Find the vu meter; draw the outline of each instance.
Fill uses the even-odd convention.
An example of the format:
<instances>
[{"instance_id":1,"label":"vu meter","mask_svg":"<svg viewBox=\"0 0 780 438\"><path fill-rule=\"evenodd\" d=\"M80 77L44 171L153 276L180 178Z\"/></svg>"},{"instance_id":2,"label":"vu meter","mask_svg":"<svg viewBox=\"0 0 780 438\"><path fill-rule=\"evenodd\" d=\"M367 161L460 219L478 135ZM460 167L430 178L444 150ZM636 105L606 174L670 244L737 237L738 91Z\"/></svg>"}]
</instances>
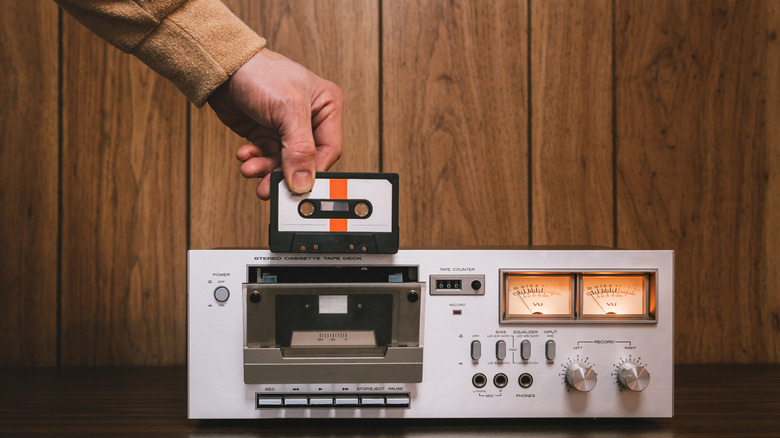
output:
<instances>
[{"instance_id":1,"label":"vu meter","mask_svg":"<svg viewBox=\"0 0 780 438\"><path fill-rule=\"evenodd\" d=\"M506 323L517 322L539 322L569 320L597 322L602 321L654 321L654 297L653 274L646 272L553 272L545 273L510 270L501 270L501 307L500 322Z\"/></svg>"},{"instance_id":2,"label":"vu meter","mask_svg":"<svg viewBox=\"0 0 780 438\"><path fill-rule=\"evenodd\" d=\"M585 275L581 277L582 302L581 314L586 317L597 316L624 316L639 317L646 316L648 312L648 275L640 274L638 275Z\"/></svg>"},{"instance_id":3,"label":"vu meter","mask_svg":"<svg viewBox=\"0 0 780 438\"><path fill-rule=\"evenodd\" d=\"M574 277L570 275L537 275L506 272L503 278L504 285L503 308L503 320L526 319L573 318Z\"/></svg>"}]
</instances>

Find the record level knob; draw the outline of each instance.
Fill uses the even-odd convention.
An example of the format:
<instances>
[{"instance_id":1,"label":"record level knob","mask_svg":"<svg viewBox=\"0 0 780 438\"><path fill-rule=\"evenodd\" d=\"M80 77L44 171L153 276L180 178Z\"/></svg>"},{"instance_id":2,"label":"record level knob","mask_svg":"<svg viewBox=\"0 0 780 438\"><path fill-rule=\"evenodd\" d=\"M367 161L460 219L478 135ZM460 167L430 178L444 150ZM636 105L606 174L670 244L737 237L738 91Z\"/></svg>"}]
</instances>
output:
<instances>
[{"instance_id":1,"label":"record level knob","mask_svg":"<svg viewBox=\"0 0 780 438\"><path fill-rule=\"evenodd\" d=\"M619 367L617 375L618 381L620 385L632 391L638 392L642 391L648 387L650 380L650 375L645 367L631 362L626 362Z\"/></svg>"},{"instance_id":2,"label":"record level knob","mask_svg":"<svg viewBox=\"0 0 780 438\"><path fill-rule=\"evenodd\" d=\"M590 366L579 362L575 362L568 366L565 375L565 379L569 386L578 391L583 392L589 392L594 388L597 382L597 375Z\"/></svg>"}]
</instances>

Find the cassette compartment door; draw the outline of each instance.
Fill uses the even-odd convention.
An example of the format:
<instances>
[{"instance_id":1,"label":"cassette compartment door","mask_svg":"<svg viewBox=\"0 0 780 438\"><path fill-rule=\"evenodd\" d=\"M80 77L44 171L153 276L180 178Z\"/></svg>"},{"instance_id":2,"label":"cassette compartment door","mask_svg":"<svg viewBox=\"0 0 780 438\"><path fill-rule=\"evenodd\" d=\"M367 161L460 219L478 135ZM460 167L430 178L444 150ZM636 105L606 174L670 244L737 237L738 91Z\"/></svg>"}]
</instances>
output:
<instances>
[{"instance_id":1,"label":"cassette compartment door","mask_svg":"<svg viewBox=\"0 0 780 438\"><path fill-rule=\"evenodd\" d=\"M244 338L244 379L247 384L298 383L416 383L422 380L422 345L420 341L420 322L424 283L410 281L410 276L403 274L378 275L385 281L327 282L299 283L303 279L323 280L323 275L332 280L368 280L362 276L327 268L300 267L298 274L268 270L256 276L261 282L244 284L245 329Z\"/></svg>"}]
</instances>

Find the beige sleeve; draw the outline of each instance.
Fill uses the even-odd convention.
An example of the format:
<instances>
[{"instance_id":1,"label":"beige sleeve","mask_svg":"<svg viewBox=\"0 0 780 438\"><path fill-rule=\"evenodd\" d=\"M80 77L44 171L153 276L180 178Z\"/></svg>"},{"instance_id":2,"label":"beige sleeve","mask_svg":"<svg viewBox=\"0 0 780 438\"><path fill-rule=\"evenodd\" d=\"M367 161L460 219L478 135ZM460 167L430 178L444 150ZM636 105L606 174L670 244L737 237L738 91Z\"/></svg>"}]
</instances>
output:
<instances>
[{"instance_id":1,"label":"beige sleeve","mask_svg":"<svg viewBox=\"0 0 780 438\"><path fill-rule=\"evenodd\" d=\"M169 79L197 106L203 106L211 93L252 56L264 47L266 41L253 31L218 0L54 0L67 12L95 33L124 52L133 54L161 75Z\"/></svg>"}]
</instances>

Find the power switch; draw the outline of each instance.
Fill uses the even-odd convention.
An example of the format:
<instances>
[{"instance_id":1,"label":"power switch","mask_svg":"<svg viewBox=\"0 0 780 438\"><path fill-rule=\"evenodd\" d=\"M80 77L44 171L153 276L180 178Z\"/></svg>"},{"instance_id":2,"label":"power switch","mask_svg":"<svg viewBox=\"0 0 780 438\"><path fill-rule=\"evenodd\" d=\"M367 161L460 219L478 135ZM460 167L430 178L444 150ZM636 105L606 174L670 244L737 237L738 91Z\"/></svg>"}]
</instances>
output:
<instances>
[{"instance_id":1,"label":"power switch","mask_svg":"<svg viewBox=\"0 0 780 438\"><path fill-rule=\"evenodd\" d=\"M506 357L506 342L502 340L498 340L496 344L496 358L499 360L504 360Z\"/></svg>"},{"instance_id":2,"label":"power switch","mask_svg":"<svg viewBox=\"0 0 780 438\"><path fill-rule=\"evenodd\" d=\"M474 360L479 360L481 357L481 342L477 340L476 340L471 343L471 350L470 348L471 358Z\"/></svg>"},{"instance_id":3,"label":"power switch","mask_svg":"<svg viewBox=\"0 0 780 438\"><path fill-rule=\"evenodd\" d=\"M227 301L230 295L229 291L226 287L223 286L217 287L214 292L214 296L215 300L221 303L223 303Z\"/></svg>"}]
</instances>

